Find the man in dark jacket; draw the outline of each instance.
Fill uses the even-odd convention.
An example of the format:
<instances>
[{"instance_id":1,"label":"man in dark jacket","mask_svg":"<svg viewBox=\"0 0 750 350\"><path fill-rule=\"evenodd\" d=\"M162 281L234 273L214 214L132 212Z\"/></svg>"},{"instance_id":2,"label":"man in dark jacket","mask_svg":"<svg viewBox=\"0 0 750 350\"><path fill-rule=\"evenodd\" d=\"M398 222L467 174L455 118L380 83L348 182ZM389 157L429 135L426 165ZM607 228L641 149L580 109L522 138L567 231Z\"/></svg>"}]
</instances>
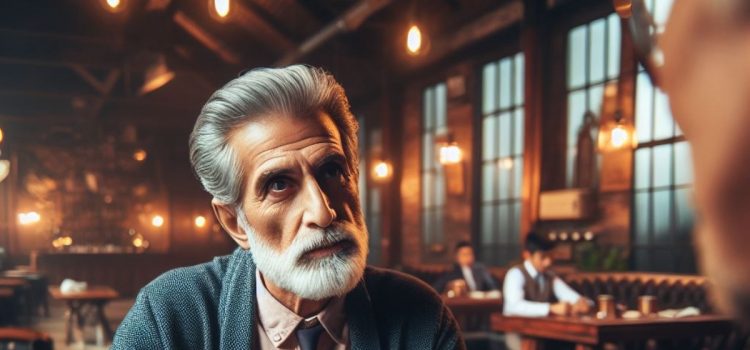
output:
<instances>
[{"instance_id":1,"label":"man in dark jacket","mask_svg":"<svg viewBox=\"0 0 750 350\"><path fill-rule=\"evenodd\" d=\"M455 280L464 280L466 284L468 291L490 291L499 289L498 284L484 265L475 261L475 257L473 249L470 243L466 241L457 242L454 252L455 256L455 262L452 269L436 281L433 286L438 293L444 293L448 283Z\"/></svg>"},{"instance_id":2,"label":"man in dark jacket","mask_svg":"<svg viewBox=\"0 0 750 350\"><path fill-rule=\"evenodd\" d=\"M212 204L217 220L239 246L231 256L220 257L209 263L170 271L143 288L115 336L112 349L445 349L464 348L455 320L436 293L423 283L397 272L366 267L367 233L359 203L357 180L357 126L341 86L326 71L298 65L276 69L255 69L233 80L212 95L201 111L190 139L191 164L204 187L213 197Z\"/></svg>"}]
</instances>

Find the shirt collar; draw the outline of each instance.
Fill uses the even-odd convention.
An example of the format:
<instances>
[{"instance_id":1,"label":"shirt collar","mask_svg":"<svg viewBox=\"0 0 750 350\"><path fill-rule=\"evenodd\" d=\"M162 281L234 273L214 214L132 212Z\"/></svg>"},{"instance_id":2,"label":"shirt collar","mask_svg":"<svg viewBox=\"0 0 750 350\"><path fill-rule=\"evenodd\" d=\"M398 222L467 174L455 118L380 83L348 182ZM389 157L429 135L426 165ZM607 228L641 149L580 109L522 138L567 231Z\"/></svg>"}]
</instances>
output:
<instances>
[{"instance_id":1,"label":"shirt collar","mask_svg":"<svg viewBox=\"0 0 750 350\"><path fill-rule=\"evenodd\" d=\"M525 260L524 262L524 266L526 270L532 278L536 278L537 274L538 276L538 271L537 271L529 260Z\"/></svg>"},{"instance_id":2,"label":"shirt collar","mask_svg":"<svg viewBox=\"0 0 750 350\"><path fill-rule=\"evenodd\" d=\"M278 348L290 338L294 333L299 323L306 319L287 308L271 295L265 286L258 270L256 269L255 280L256 278L256 296L258 303L258 314L260 325L274 346ZM341 297L334 297L328 303L318 314L306 320L317 318L330 337L337 343L343 345L347 343L346 319L344 309L344 299Z\"/></svg>"}]
</instances>

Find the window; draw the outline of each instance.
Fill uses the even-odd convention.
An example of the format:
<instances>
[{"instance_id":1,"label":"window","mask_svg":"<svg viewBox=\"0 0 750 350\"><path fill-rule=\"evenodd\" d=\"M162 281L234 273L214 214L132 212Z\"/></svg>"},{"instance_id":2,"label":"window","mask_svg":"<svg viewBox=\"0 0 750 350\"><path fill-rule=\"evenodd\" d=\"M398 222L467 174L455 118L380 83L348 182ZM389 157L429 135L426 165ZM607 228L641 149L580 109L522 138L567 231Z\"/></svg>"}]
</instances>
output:
<instances>
[{"instance_id":1,"label":"window","mask_svg":"<svg viewBox=\"0 0 750 350\"><path fill-rule=\"evenodd\" d=\"M372 160L368 155L375 153L382 153L382 134L380 128L372 128L366 122L366 118L358 118L359 124L359 129L358 133L360 161L359 166L359 183L360 203L368 231L369 240L368 244L369 252L367 259L368 264L376 265L381 262L381 256L382 252L381 245L382 226L381 203L380 198L381 192L381 188L372 182L370 177L372 165Z\"/></svg>"},{"instance_id":2,"label":"window","mask_svg":"<svg viewBox=\"0 0 750 350\"><path fill-rule=\"evenodd\" d=\"M430 247L436 244L442 244L444 239L443 224L445 197L445 185L443 169L436 156L436 146L435 142L436 136L445 134L447 125L446 86L444 82L426 88L423 93L423 100L422 119L423 123L422 136L422 163L421 178L422 208L421 206L423 243L424 247Z\"/></svg>"},{"instance_id":3,"label":"window","mask_svg":"<svg viewBox=\"0 0 750 350\"><path fill-rule=\"evenodd\" d=\"M691 235L694 215L691 205L692 199L692 169L690 153L690 147L672 117L667 96L652 85L647 75L641 66L637 77L636 94L636 110L635 123L639 145L635 152L634 161L634 193L632 205L633 241L632 259L635 270L692 273L696 271ZM660 0L646 2L658 24L664 24L673 1Z\"/></svg>"},{"instance_id":4,"label":"window","mask_svg":"<svg viewBox=\"0 0 750 350\"><path fill-rule=\"evenodd\" d=\"M576 159L578 146L579 133L584 125L584 115L590 111L598 118L601 114L605 89L608 83L615 82L620 73L621 29L620 20L616 13L608 16L574 28L568 33L567 60L567 116L566 187L578 187L575 178ZM593 130L592 139L596 140L596 130ZM593 173L595 186L597 176Z\"/></svg>"},{"instance_id":5,"label":"window","mask_svg":"<svg viewBox=\"0 0 750 350\"><path fill-rule=\"evenodd\" d=\"M481 208L480 212L481 232L480 258L485 262L494 265L504 265L519 258L521 248L520 239L521 191L523 174L524 100L524 59L521 53L485 65L483 69L482 122Z\"/></svg>"}]
</instances>

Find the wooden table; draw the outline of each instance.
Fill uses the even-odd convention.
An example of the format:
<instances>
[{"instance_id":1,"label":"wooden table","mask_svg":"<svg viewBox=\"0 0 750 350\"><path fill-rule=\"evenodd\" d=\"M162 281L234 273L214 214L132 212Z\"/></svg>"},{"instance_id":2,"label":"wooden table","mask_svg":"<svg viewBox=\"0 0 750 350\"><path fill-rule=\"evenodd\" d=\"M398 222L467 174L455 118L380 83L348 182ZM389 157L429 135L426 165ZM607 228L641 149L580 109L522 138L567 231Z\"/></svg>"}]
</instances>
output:
<instances>
[{"instance_id":1,"label":"wooden table","mask_svg":"<svg viewBox=\"0 0 750 350\"><path fill-rule=\"evenodd\" d=\"M485 313L490 314L496 312L502 312L502 298L481 298L459 297L449 298L444 296L443 301L454 314L471 313Z\"/></svg>"},{"instance_id":2,"label":"wooden table","mask_svg":"<svg viewBox=\"0 0 750 350\"><path fill-rule=\"evenodd\" d=\"M84 311L90 311L85 309L89 306L93 306L95 310L96 332L96 341L97 345L101 346L112 341L112 331L104 311L106 303L120 296L114 289L104 286L93 286L82 292L68 293L62 293L59 288L51 286L48 290L53 299L65 301L68 308L66 312L66 344L70 345L75 337L76 342L83 343L83 327L85 323L85 315Z\"/></svg>"},{"instance_id":3,"label":"wooden table","mask_svg":"<svg viewBox=\"0 0 750 350\"><path fill-rule=\"evenodd\" d=\"M554 340L575 343L577 349L590 349L605 344L638 340L659 339L674 339L721 335L725 336L731 333L733 329L733 323L729 317L717 315L707 315L679 318L643 318L630 320L626 319L598 319L586 316L582 317L549 317L533 318L527 317L505 316L494 314L492 318L492 327L493 331L519 333L522 337L522 349L527 350L537 349L542 340Z\"/></svg>"},{"instance_id":4,"label":"wooden table","mask_svg":"<svg viewBox=\"0 0 750 350\"><path fill-rule=\"evenodd\" d=\"M38 349L53 350L53 342L51 338L48 334L25 328L6 327L0 327L0 348L9 343L14 344L7 347L8 349L15 348L15 342L30 344L32 349ZM22 344L21 348L25 348Z\"/></svg>"}]
</instances>

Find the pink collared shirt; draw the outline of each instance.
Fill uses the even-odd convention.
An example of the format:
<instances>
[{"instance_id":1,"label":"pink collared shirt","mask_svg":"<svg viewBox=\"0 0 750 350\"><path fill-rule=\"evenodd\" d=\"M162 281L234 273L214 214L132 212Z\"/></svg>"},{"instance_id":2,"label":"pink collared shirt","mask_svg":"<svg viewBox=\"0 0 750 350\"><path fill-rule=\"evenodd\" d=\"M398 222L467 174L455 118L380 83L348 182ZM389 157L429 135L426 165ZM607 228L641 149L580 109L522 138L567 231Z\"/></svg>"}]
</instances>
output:
<instances>
[{"instance_id":1,"label":"pink collared shirt","mask_svg":"<svg viewBox=\"0 0 750 350\"><path fill-rule=\"evenodd\" d=\"M257 327L260 349L265 350L287 349L292 350L300 349L295 333L297 326L304 320L311 320L316 317L326 331L321 334L317 349L336 350L349 350L348 329L344 309L344 297L334 297L328 303L318 314L307 319L294 313L274 298L266 288L258 271L256 269L256 292L258 316L259 320Z\"/></svg>"}]
</instances>

